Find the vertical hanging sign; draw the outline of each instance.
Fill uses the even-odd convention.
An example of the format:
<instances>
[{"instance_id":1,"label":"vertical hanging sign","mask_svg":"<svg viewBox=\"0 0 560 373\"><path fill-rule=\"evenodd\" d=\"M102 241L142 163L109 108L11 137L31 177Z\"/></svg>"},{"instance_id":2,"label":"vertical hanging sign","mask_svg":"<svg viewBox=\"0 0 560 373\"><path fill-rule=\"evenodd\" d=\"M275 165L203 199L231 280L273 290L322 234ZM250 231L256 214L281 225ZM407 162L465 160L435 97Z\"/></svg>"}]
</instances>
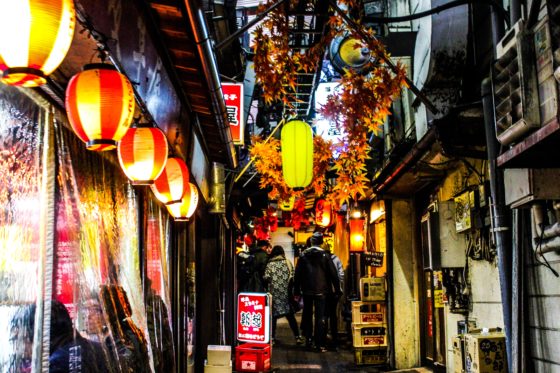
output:
<instances>
[{"instance_id":1,"label":"vertical hanging sign","mask_svg":"<svg viewBox=\"0 0 560 373\"><path fill-rule=\"evenodd\" d=\"M237 145L243 145L244 143L243 105L243 83L222 83L222 90L227 110L227 115L234 144Z\"/></svg>"},{"instance_id":2,"label":"vertical hanging sign","mask_svg":"<svg viewBox=\"0 0 560 373\"><path fill-rule=\"evenodd\" d=\"M265 293L238 293L237 330L237 339L241 342L264 343L270 343L270 295Z\"/></svg>"}]
</instances>

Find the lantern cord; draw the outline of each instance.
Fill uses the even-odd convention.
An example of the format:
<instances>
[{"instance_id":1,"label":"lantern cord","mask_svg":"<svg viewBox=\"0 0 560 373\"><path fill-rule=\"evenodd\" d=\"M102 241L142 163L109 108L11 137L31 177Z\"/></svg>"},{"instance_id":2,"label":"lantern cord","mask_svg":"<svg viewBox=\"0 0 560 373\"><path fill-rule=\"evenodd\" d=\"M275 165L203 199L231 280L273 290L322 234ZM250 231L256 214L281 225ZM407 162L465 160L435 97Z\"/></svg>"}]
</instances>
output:
<instances>
[{"instance_id":1,"label":"lantern cord","mask_svg":"<svg viewBox=\"0 0 560 373\"><path fill-rule=\"evenodd\" d=\"M238 182L239 180L251 165L253 161L252 157L249 161L236 177L234 181L234 184ZM285 118L283 118L269 135L265 140L264 143L266 144L281 126L282 127L285 122ZM250 181L254 176L254 175L249 179Z\"/></svg>"}]
</instances>

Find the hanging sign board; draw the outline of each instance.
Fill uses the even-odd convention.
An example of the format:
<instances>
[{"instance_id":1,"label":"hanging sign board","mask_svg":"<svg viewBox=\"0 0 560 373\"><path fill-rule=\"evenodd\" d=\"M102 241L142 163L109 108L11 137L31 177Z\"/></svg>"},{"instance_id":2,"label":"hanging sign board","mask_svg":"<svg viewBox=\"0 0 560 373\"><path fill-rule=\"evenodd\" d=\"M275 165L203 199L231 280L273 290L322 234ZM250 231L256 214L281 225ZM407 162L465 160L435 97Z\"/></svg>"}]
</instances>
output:
<instances>
[{"instance_id":1,"label":"hanging sign board","mask_svg":"<svg viewBox=\"0 0 560 373\"><path fill-rule=\"evenodd\" d=\"M222 83L222 90L227 110L227 114L233 141L235 145L243 145L244 143L243 107L243 83Z\"/></svg>"},{"instance_id":2,"label":"hanging sign board","mask_svg":"<svg viewBox=\"0 0 560 373\"><path fill-rule=\"evenodd\" d=\"M242 342L263 343L265 344L270 342L270 295L265 293L239 293L237 306L237 339Z\"/></svg>"},{"instance_id":3,"label":"hanging sign board","mask_svg":"<svg viewBox=\"0 0 560 373\"><path fill-rule=\"evenodd\" d=\"M364 254L364 261L367 266L376 267L382 267L383 265L384 252L379 252L375 251L377 252L369 252Z\"/></svg>"}]
</instances>

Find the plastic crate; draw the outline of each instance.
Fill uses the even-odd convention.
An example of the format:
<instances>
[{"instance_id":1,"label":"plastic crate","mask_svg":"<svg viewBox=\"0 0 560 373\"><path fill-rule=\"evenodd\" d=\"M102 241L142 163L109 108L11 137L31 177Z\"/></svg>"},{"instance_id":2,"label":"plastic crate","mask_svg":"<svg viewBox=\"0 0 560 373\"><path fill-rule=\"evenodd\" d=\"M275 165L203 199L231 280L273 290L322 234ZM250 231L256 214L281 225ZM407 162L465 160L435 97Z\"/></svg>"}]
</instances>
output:
<instances>
[{"instance_id":1,"label":"plastic crate","mask_svg":"<svg viewBox=\"0 0 560 373\"><path fill-rule=\"evenodd\" d=\"M269 344L246 343L237 346L235 350L235 363L236 371L241 372L269 372L271 365L271 352Z\"/></svg>"},{"instance_id":2,"label":"plastic crate","mask_svg":"<svg viewBox=\"0 0 560 373\"><path fill-rule=\"evenodd\" d=\"M357 324L377 323L381 323L385 322L384 312L376 312L376 304L372 303L357 301L352 301L352 323Z\"/></svg>"},{"instance_id":3,"label":"plastic crate","mask_svg":"<svg viewBox=\"0 0 560 373\"><path fill-rule=\"evenodd\" d=\"M366 347L387 346L386 325L382 323L374 323L370 324L352 324L353 343L354 347Z\"/></svg>"},{"instance_id":4,"label":"plastic crate","mask_svg":"<svg viewBox=\"0 0 560 373\"><path fill-rule=\"evenodd\" d=\"M387 347L366 347L364 348L355 348L354 352L355 354L355 363L359 365L383 365L387 363Z\"/></svg>"}]
</instances>

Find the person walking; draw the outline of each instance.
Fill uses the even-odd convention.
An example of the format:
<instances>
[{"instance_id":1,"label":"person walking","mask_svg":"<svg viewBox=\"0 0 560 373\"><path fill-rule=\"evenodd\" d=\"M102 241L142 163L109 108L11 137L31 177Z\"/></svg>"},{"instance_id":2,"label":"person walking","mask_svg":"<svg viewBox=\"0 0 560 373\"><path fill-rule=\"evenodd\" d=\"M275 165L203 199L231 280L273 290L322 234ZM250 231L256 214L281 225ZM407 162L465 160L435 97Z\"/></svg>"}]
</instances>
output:
<instances>
[{"instance_id":1,"label":"person walking","mask_svg":"<svg viewBox=\"0 0 560 373\"><path fill-rule=\"evenodd\" d=\"M338 306L341 295L336 293L335 289L331 289L333 290L327 295L326 304L327 327L330 332L331 337L330 348L335 351L338 351ZM329 246L323 245L324 249L329 253L331 260L336 268L340 284L340 289L344 289L344 269L340 258L334 254Z\"/></svg>"},{"instance_id":2,"label":"person walking","mask_svg":"<svg viewBox=\"0 0 560 373\"><path fill-rule=\"evenodd\" d=\"M273 343L276 343L276 327L278 319L284 317L288 320L289 325L294 335L295 340L297 344L303 343L303 339L299 332L299 329L294 315L294 311L290 305L288 288L290 282L293 278L294 269L292 263L285 257L285 253L283 247L276 244L272 249L269 260L265 268L264 279L268 286L268 290L272 296L272 335Z\"/></svg>"},{"instance_id":3,"label":"person walking","mask_svg":"<svg viewBox=\"0 0 560 373\"><path fill-rule=\"evenodd\" d=\"M340 283L336 269L330 257L330 254L321 248L323 241L323 236L321 232L315 232L312 236L310 242L312 246L305 250L299 260L296 267L294 279L294 295L303 295L304 303L302 322L306 339L306 345L309 349L313 347L312 343L315 342L315 347L318 352L326 352L326 316L325 312L327 295L332 292L339 296L342 294Z\"/></svg>"},{"instance_id":4,"label":"person walking","mask_svg":"<svg viewBox=\"0 0 560 373\"><path fill-rule=\"evenodd\" d=\"M254 257L254 269L256 277L256 282L254 289L251 291L258 292L266 292L266 285L264 279L264 273L269 259L269 255L271 248L271 243L267 240L259 240L255 248L250 252Z\"/></svg>"}]
</instances>

